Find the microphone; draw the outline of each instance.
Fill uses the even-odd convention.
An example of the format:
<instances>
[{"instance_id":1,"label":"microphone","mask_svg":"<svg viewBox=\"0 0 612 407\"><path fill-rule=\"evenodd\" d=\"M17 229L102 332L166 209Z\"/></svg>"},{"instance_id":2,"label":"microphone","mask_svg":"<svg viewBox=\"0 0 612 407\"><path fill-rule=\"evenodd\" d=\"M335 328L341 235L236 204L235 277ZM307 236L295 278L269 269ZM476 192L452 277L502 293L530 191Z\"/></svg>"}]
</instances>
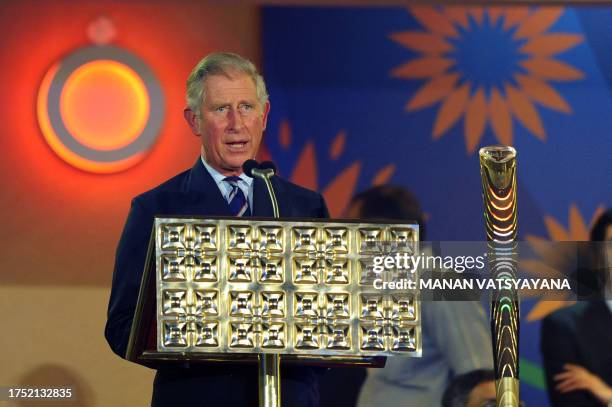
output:
<instances>
[{"instance_id":1,"label":"microphone","mask_svg":"<svg viewBox=\"0 0 612 407\"><path fill-rule=\"evenodd\" d=\"M271 169L275 174L276 172L276 168L275 164L271 161L264 161L260 164L259 168L262 169Z\"/></svg>"},{"instance_id":2,"label":"microphone","mask_svg":"<svg viewBox=\"0 0 612 407\"><path fill-rule=\"evenodd\" d=\"M242 166L243 172L248 176L252 178L255 178L252 174L252 170L258 167L259 167L259 163L256 160L252 159L248 159L250 160L245 161Z\"/></svg>"},{"instance_id":3,"label":"microphone","mask_svg":"<svg viewBox=\"0 0 612 407\"><path fill-rule=\"evenodd\" d=\"M274 163L270 161L265 161L260 164L255 159L251 159L244 162L242 168L246 175L252 178L258 178L264 181L271 201L274 215L275 218L280 218L278 204L274 190L270 179L276 173L276 167Z\"/></svg>"},{"instance_id":4,"label":"microphone","mask_svg":"<svg viewBox=\"0 0 612 407\"><path fill-rule=\"evenodd\" d=\"M276 165L271 161L265 161L259 164L255 159L251 159L244 162L242 166L243 172L248 176L252 178L261 178L261 176L270 176L275 175L276 171Z\"/></svg>"}]
</instances>

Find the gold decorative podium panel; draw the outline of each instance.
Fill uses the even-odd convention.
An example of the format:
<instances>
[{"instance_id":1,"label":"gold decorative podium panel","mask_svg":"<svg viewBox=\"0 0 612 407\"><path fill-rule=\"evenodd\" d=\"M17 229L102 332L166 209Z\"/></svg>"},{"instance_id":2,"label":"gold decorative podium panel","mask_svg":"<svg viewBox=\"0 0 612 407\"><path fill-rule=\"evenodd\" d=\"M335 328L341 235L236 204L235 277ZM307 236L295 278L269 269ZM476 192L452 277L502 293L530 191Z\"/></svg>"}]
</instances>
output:
<instances>
[{"instance_id":1,"label":"gold decorative podium panel","mask_svg":"<svg viewBox=\"0 0 612 407\"><path fill-rule=\"evenodd\" d=\"M373 267L375 256L413 255L418 249L418 224L343 223L334 221L288 221L248 219L217 219L155 218L155 233L157 348L158 352L187 353L269 353L316 356L383 356L396 355L421 356L421 347L418 291L377 289L383 276ZM394 278L417 280L418 275L403 270L388 270L384 273L395 273Z\"/></svg>"}]
</instances>

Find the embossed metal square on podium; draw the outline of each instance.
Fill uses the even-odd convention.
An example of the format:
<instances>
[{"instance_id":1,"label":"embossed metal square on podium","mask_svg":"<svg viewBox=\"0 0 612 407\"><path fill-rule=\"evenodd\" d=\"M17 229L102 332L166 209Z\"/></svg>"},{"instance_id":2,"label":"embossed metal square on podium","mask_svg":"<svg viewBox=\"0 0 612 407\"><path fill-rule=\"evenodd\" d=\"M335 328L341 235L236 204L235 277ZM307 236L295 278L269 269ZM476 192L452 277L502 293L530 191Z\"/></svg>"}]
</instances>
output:
<instances>
[{"instance_id":1,"label":"embossed metal square on podium","mask_svg":"<svg viewBox=\"0 0 612 407\"><path fill-rule=\"evenodd\" d=\"M140 363L167 361L233 361L256 360L257 354L273 353L282 355L282 360L288 362L344 363L375 364L377 357L394 355L421 356L420 309L417 290L397 290L375 289L373 281L384 276L373 272L374 256L413 254L418 250L418 225L413 223L388 224L324 220L287 220L243 218L156 218L131 337L128 358ZM387 270L397 278L417 280L418 275L404 270Z\"/></svg>"}]
</instances>

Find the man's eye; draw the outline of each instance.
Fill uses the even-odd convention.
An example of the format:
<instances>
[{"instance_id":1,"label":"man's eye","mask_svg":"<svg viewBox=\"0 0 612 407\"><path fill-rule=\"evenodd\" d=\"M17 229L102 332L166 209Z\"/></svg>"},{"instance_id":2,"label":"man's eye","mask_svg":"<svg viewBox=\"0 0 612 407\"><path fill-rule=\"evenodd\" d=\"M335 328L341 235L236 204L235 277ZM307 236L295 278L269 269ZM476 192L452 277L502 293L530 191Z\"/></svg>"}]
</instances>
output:
<instances>
[{"instance_id":1,"label":"man's eye","mask_svg":"<svg viewBox=\"0 0 612 407\"><path fill-rule=\"evenodd\" d=\"M249 104L242 104L240 107L242 111L247 112L252 110L253 109L253 105Z\"/></svg>"},{"instance_id":2,"label":"man's eye","mask_svg":"<svg viewBox=\"0 0 612 407\"><path fill-rule=\"evenodd\" d=\"M220 112L225 112L227 108L226 106L220 106L216 108L215 111Z\"/></svg>"}]
</instances>

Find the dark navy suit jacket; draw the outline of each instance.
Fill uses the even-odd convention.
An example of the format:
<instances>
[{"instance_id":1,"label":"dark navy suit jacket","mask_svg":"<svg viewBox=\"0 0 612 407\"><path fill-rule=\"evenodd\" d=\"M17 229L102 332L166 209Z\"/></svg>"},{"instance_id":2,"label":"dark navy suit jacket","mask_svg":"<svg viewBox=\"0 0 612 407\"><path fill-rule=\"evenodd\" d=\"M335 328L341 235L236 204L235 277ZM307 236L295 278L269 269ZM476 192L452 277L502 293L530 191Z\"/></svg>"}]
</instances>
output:
<instances>
[{"instance_id":1,"label":"dark navy suit jacket","mask_svg":"<svg viewBox=\"0 0 612 407\"><path fill-rule=\"evenodd\" d=\"M124 358L136 305L154 215L231 216L230 210L216 183L198 158L194 166L157 187L134 198L117 250L105 334L107 340L114 352ZM253 364L210 364L188 367L158 368L154 384L152 406L206 406L210 405L245 406L257 405L257 366ZM274 176L272 182L277 197L281 218L328 218L328 211L321 195ZM287 406L315 406L318 402L317 369L305 367L283 367L281 371L281 392L283 404ZM253 217L273 217L273 212L265 184L256 178L253 187Z\"/></svg>"},{"instance_id":2,"label":"dark navy suit jacket","mask_svg":"<svg viewBox=\"0 0 612 407\"><path fill-rule=\"evenodd\" d=\"M595 407L603 405L589 392L581 390L563 394L555 389L556 383L553 378L557 374L563 372L563 365L567 363L580 365L599 377L610 386L612 386L612 315L606 303L600 299L595 301L582 301L557 311L547 317L542 321L541 334L541 347L549 396L552 407Z\"/></svg>"}]
</instances>

